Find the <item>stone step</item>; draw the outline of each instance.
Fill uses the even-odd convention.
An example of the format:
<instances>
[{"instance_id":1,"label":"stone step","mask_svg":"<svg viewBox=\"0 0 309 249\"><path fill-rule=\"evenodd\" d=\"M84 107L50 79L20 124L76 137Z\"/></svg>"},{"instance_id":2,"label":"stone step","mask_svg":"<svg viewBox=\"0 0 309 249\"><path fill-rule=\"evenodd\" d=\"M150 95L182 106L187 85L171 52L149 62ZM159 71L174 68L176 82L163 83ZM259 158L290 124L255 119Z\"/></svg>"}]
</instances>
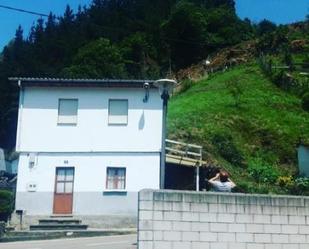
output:
<instances>
[{"instance_id":1,"label":"stone step","mask_svg":"<svg viewBox=\"0 0 309 249\"><path fill-rule=\"evenodd\" d=\"M88 226L89 225L75 224L41 224L37 225L30 225L30 227L29 227L31 231L38 230L50 230L48 231L55 230L69 230L67 231L74 230L87 230Z\"/></svg>"},{"instance_id":2,"label":"stone step","mask_svg":"<svg viewBox=\"0 0 309 249\"><path fill-rule=\"evenodd\" d=\"M77 219L73 219L57 218L53 218L49 219L40 219L39 221L39 225L47 225L54 224L65 225L63 224L70 225L81 224L81 220Z\"/></svg>"}]
</instances>

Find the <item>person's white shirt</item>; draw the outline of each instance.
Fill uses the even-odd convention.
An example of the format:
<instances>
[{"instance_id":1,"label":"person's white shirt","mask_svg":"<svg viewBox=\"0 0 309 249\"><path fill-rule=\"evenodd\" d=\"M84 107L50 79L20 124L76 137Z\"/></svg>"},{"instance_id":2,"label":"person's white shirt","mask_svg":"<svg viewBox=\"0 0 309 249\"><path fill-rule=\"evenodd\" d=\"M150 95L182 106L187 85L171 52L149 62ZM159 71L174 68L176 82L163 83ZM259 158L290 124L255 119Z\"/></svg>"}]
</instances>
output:
<instances>
[{"instance_id":1,"label":"person's white shirt","mask_svg":"<svg viewBox=\"0 0 309 249\"><path fill-rule=\"evenodd\" d=\"M213 181L212 182L212 187L214 191L219 192L231 192L231 191L234 186L235 185L230 182Z\"/></svg>"}]
</instances>

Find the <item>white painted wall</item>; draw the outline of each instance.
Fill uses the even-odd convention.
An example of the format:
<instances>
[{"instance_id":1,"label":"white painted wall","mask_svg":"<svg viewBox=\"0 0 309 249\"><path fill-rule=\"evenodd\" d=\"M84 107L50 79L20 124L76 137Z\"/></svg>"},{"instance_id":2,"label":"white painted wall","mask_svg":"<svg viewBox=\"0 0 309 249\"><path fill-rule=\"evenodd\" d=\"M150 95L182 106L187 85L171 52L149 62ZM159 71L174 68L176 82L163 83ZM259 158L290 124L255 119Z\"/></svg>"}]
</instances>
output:
<instances>
[{"instance_id":1,"label":"white painted wall","mask_svg":"<svg viewBox=\"0 0 309 249\"><path fill-rule=\"evenodd\" d=\"M148 103L142 103L145 93L144 89L112 88L47 88L25 87L23 95L20 105L19 122L18 126L17 151L32 152L100 152L108 151L113 152L159 152L161 145L162 113L162 102L157 89L150 89L150 97ZM58 98L75 98L79 99L78 118L77 126L63 125L57 125L58 111ZM118 125L108 125L108 100L111 99L128 99L129 106L128 117L128 124L124 126Z\"/></svg>"},{"instance_id":2,"label":"white painted wall","mask_svg":"<svg viewBox=\"0 0 309 249\"><path fill-rule=\"evenodd\" d=\"M16 209L26 210L26 214L44 215L48 215L52 214L53 201L56 167L75 167L75 173L73 203L73 214L88 215L114 213L133 213L137 211L137 192L144 188L159 189L159 175L160 153L56 153L41 153L36 156L36 166L29 168L29 155L26 153L21 153L19 161L16 205ZM106 167L110 166L121 167L126 167L126 186L127 196L104 196L106 177ZM32 192L28 191L27 187L29 183L35 183L37 187L36 191ZM65 163L66 159L69 163Z\"/></svg>"}]
</instances>

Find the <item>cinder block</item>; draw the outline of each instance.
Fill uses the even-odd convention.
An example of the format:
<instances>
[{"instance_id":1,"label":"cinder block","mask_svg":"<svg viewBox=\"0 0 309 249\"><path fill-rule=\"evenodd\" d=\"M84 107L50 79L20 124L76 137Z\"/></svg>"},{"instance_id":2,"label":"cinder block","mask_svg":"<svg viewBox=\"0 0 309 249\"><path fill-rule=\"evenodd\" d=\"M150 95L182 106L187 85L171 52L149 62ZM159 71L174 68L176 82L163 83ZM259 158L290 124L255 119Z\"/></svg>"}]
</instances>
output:
<instances>
[{"instance_id":1,"label":"cinder block","mask_svg":"<svg viewBox=\"0 0 309 249\"><path fill-rule=\"evenodd\" d=\"M305 234L309 235L309 226L305 226L307 225L303 226L298 226L300 227L296 226L298 229L299 227L299 234ZM309 237L308 238L309 240Z\"/></svg>"},{"instance_id":2,"label":"cinder block","mask_svg":"<svg viewBox=\"0 0 309 249\"><path fill-rule=\"evenodd\" d=\"M164 193L165 192L157 191L153 193L153 200L156 201L164 201Z\"/></svg>"},{"instance_id":3,"label":"cinder block","mask_svg":"<svg viewBox=\"0 0 309 249\"><path fill-rule=\"evenodd\" d=\"M218 214L217 220L218 222L229 223L234 223L235 221L235 215L233 214Z\"/></svg>"},{"instance_id":4,"label":"cinder block","mask_svg":"<svg viewBox=\"0 0 309 249\"><path fill-rule=\"evenodd\" d=\"M277 233L275 234L281 233L281 226L279 225L264 225L264 229L265 233L275 233L273 234Z\"/></svg>"},{"instance_id":5,"label":"cinder block","mask_svg":"<svg viewBox=\"0 0 309 249\"><path fill-rule=\"evenodd\" d=\"M300 216L304 216L309 215L309 206L307 207L297 207L297 214Z\"/></svg>"},{"instance_id":6,"label":"cinder block","mask_svg":"<svg viewBox=\"0 0 309 249\"><path fill-rule=\"evenodd\" d=\"M271 216L269 215L254 215L254 223L261 224L270 224L271 222Z\"/></svg>"},{"instance_id":7,"label":"cinder block","mask_svg":"<svg viewBox=\"0 0 309 249\"><path fill-rule=\"evenodd\" d=\"M308 242L306 240L306 235L299 235L295 234L293 235L289 235L289 243L304 243ZM309 244L308 245L309 247Z\"/></svg>"},{"instance_id":8,"label":"cinder block","mask_svg":"<svg viewBox=\"0 0 309 249\"><path fill-rule=\"evenodd\" d=\"M153 201L140 201L139 204L139 210L152 210L153 208Z\"/></svg>"},{"instance_id":9,"label":"cinder block","mask_svg":"<svg viewBox=\"0 0 309 249\"><path fill-rule=\"evenodd\" d=\"M208 242L192 242L191 247L192 245L192 249L210 249L210 243Z\"/></svg>"},{"instance_id":10,"label":"cinder block","mask_svg":"<svg viewBox=\"0 0 309 249\"><path fill-rule=\"evenodd\" d=\"M206 203L190 203L190 211L193 212L207 212L209 211L208 204Z\"/></svg>"},{"instance_id":11,"label":"cinder block","mask_svg":"<svg viewBox=\"0 0 309 249\"><path fill-rule=\"evenodd\" d=\"M174 211L178 211L189 212L190 210L190 203L182 202L173 202L172 205L172 210Z\"/></svg>"},{"instance_id":12,"label":"cinder block","mask_svg":"<svg viewBox=\"0 0 309 249\"><path fill-rule=\"evenodd\" d=\"M141 249L153 249L153 242L151 241L139 241L138 244L138 248Z\"/></svg>"},{"instance_id":13,"label":"cinder block","mask_svg":"<svg viewBox=\"0 0 309 249\"><path fill-rule=\"evenodd\" d=\"M154 231L153 234L153 239L156 241L162 241L163 239L163 232L161 231Z\"/></svg>"},{"instance_id":14,"label":"cinder block","mask_svg":"<svg viewBox=\"0 0 309 249\"><path fill-rule=\"evenodd\" d=\"M153 239L153 232L151 231L139 231L139 240L146 241L152 241Z\"/></svg>"},{"instance_id":15,"label":"cinder block","mask_svg":"<svg viewBox=\"0 0 309 249\"><path fill-rule=\"evenodd\" d=\"M163 211L154 211L153 214L153 220L163 220Z\"/></svg>"},{"instance_id":16,"label":"cinder block","mask_svg":"<svg viewBox=\"0 0 309 249\"><path fill-rule=\"evenodd\" d=\"M172 230L172 222L170 221L153 221L153 229L157 231L168 231Z\"/></svg>"},{"instance_id":17,"label":"cinder block","mask_svg":"<svg viewBox=\"0 0 309 249\"><path fill-rule=\"evenodd\" d=\"M264 225L262 224L246 224L246 232L251 233L264 233Z\"/></svg>"},{"instance_id":18,"label":"cinder block","mask_svg":"<svg viewBox=\"0 0 309 249\"><path fill-rule=\"evenodd\" d=\"M177 231L164 231L163 234L163 239L166 241L181 241L181 232Z\"/></svg>"},{"instance_id":19,"label":"cinder block","mask_svg":"<svg viewBox=\"0 0 309 249\"><path fill-rule=\"evenodd\" d=\"M156 249L172 249L172 242L168 241L154 241L153 244L153 248Z\"/></svg>"},{"instance_id":20,"label":"cinder block","mask_svg":"<svg viewBox=\"0 0 309 249\"><path fill-rule=\"evenodd\" d=\"M176 231L191 231L191 222L184 222L174 221L173 223L172 221L173 230Z\"/></svg>"},{"instance_id":21,"label":"cinder block","mask_svg":"<svg viewBox=\"0 0 309 249\"><path fill-rule=\"evenodd\" d=\"M209 241L207 242L217 241L218 237L217 238L217 233L205 232L200 232L200 241Z\"/></svg>"},{"instance_id":22,"label":"cinder block","mask_svg":"<svg viewBox=\"0 0 309 249\"><path fill-rule=\"evenodd\" d=\"M254 242L259 243L270 243L271 241L271 234L254 234Z\"/></svg>"},{"instance_id":23,"label":"cinder block","mask_svg":"<svg viewBox=\"0 0 309 249\"><path fill-rule=\"evenodd\" d=\"M203 232L208 232L209 230L209 223L196 222L192 222L191 225L191 229L192 231Z\"/></svg>"},{"instance_id":24,"label":"cinder block","mask_svg":"<svg viewBox=\"0 0 309 249\"><path fill-rule=\"evenodd\" d=\"M262 206L262 213L268 215L266 214L273 215L280 215L280 207L278 206Z\"/></svg>"},{"instance_id":25,"label":"cinder block","mask_svg":"<svg viewBox=\"0 0 309 249\"><path fill-rule=\"evenodd\" d=\"M299 249L299 244L283 244L282 247L282 249ZM308 245L307 246L308 248Z\"/></svg>"},{"instance_id":26,"label":"cinder block","mask_svg":"<svg viewBox=\"0 0 309 249\"><path fill-rule=\"evenodd\" d=\"M227 213L227 205L229 204L224 204L218 203L219 204L209 203L209 212L212 213Z\"/></svg>"},{"instance_id":27,"label":"cinder block","mask_svg":"<svg viewBox=\"0 0 309 249\"><path fill-rule=\"evenodd\" d=\"M308 249L308 246L309 242L304 244L299 244L299 249Z\"/></svg>"},{"instance_id":28,"label":"cinder block","mask_svg":"<svg viewBox=\"0 0 309 249\"><path fill-rule=\"evenodd\" d=\"M153 212L151 211L140 211L139 214L139 220L152 220L153 216Z\"/></svg>"},{"instance_id":29,"label":"cinder block","mask_svg":"<svg viewBox=\"0 0 309 249\"><path fill-rule=\"evenodd\" d=\"M210 223L210 231L213 232L227 232L228 230L228 225L225 223Z\"/></svg>"},{"instance_id":30,"label":"cinder block","mask_svg":"<svg viewBox=\"0 0 309 249\"><path fill-rule=\"evenodd\" d=\"M199 233L197 232L182 232L182 241L199 241Z\"/></svg>"},{"instance_id":31,"label":"cinder block","mask_svg":"<svg viewBox=\"0 0 309 249\"><path fill-rule=\"evenodd\" d=\"M218 203L229 204L236 204L236 197L232 195L228 194L220 194L222 195L218 195Z\"/></svg>"},{"instance_id":32,"label":"cinder block","mask_svg":"<svg viewBox=\"0 0 309 249\"><path fill-rule=\"evenodd\" d=\"M301 225L306 224L306 217L304 216L293 216L295 215L291 216L293 215L289 216L289 224L294 224Z\"/></svg>"},{"instance_id":33,"label":"cinder block","mask_svg":"<svg viewBox=\"0 0 309 249\"><path fill-rule=\"evenodd\" d=\"M284 234L298 234L299 230L299 227L296 225L282 225L281 228L281 232Z\"/></svg>"},{"instance_id":34,"label":"cinder block","mask_svg":"<svg viewBox=\"0 0 309 249\"><path fill-rule=\"evenodd\" d=\"M286 207L282 206L284 207L279 207L280 209L280 215L296 215L298 214L297 209L297 207Z\"/></svg>"},{"instance_id":35,"label":"cinder block","mask_svg":"<svg viewBox=\"0 0 309 249\"><path fill-rule=\"evenodd\" d=\"M239 243L235 242L237 243L228 243L228 248L231 249L246 249L246 243Z\"/></svg>"},{"instance_id":36,"label":"cinder block","mask_svg":"<svg viewBox=\"0 0 309 249\"><path fill-rule=\"evenodd\" d=\"M228 243L224 242L214 242L210 243L210 249L228 249Z\"/></svg>"},{"instance_id":37,"label":"cinder block","mask_svg":"<svg viewBox=\"0 0 309 249\"><path fill-rule=\"evenodd\" d=\"M267 244L264 244L265 249L282 249L282 244L276 243L271 243Z\"/></svg>"},{"instance_id":38,"label":"cinder block","mask_svg":"<svg viewBox=\"0 0 309 249\"><path fill-rule=\"evenodd\" d=\"M288 198L287 199L287 206L291 206L296 207L294 206L298 207L302 207L305 206L305 202L304 198L297 196L292 196Z\"/></svg>"},{"instance_id":39,"label":"cinder block","mask_svg":"<svg viewBox=\"0 0 309 249\"><path fill-rule=\"evenodd\" d=\"M239 196L235 196L236 200L236 204L245 205L250 205L250 199L249 195L237 195Z\"/></svg>"},{"instance_id":40,"label":"cinder block","mask_svg":"<svg viewBox=\"0 0 309 249\"><path fill-rule=\"evenodd\" d=\"M264 249L264 245L263 244L249 243L247 245L247 249Z\"/></svg>"},{"instance_id":41,"label":"cinder block","mask_svg":"<svg viewBox=\"0 0 309 249\"><path fill-rule=\"evenodd\" d=\"M209 213L200 213L199 217L201 222L216 222L217 220L217 214Z\"/></svg>"},{"instance_id":42,"label":"cinder block","mask_svg":"<svg viewBox=\"0 0 309 249\"><path fill-rule=\"evenodd\" d=\"M263 213L262 208L262 206L260 205L243 205L244 209L244 211L240 213L247 214L251 214L249 215L256 214L261 214Z\"/></svg>"},{"instance_id":43,"label":"cinder block","mask_svg":"<svg viewBox=\"0 0 309 249\"><path fill-rule=\"evenodd\" d=\"M236 233L236 241L239 242L254 242L253 234L249 233Z\"/></svg>"},{"instance_id":44,"label":"cinder block","mask_svg":"<svg viewBox=\"0 0 309 249\"><path fill-rule=\"evenodd\" d=\"M182 199L183 197L183 201L185 202L189 202L198 203L200 202L200 195L201 194L197 193L191 192L193 193L184 193Z\"/></svg>"},{"instance_id":45,"label":"cinder block","mask_svg":"<svg viewBox=\"0 0 309 249\"><path fill-rule=\"evenodd\" d=\"M253 223L253 215L245 214L236 214L236 223Z\"/></svg>"},{"instance_id":46,"label":"cinder block","mask_svg":"<svg viewBox=\"0 0 309 249\"><path fill-rule=\"evenodd\" d=\"M217 205L218 201L218 195L215 193L202 193L200 196L200 202L203 203L216 203Z\"/></svg>"},{"instance_id":47,"label":"cinder block","mask_svg":"<svg viewBox=\"0 0 309 249\"><path fill-rule=\"evenodd\" d=\"M153 206L155 211L172 211L172 202L171 202L155 201Z\"/></svg>"},{"instance_id":48,"label":"cinder block","mask_svg":"<svg viewBox=\"0 0 309 249\"><path fill-rule=\"evenodd\" d=\"M221 242L234 242L236 241L236 237L235 233L218 233L218 241Z\"/></svg>"},{"instance_id":49,"label":"cinder block","mask_svg":"<svg viewBox=\"0 0 309 249\"><path fill-rule=\"evenodd\" d=\"M153 192L155 191L148 189L143 189L145 190L141 190L139 193L139 201L152 201L153 199Z\"/></svg>"},{"instance_id":50,"label":"cinder block","mask_svg":"<svg viewBox=\"0 0 309 249\"><path fill-rule=\"evenodd\" d=\"M173 247L171 248L176 249L191 249L191 243L189 242L173 242L172 244L174 245L172 245Z\"/></svg>"},{"instance_id":51,"label":"cinder block","mask_svg":"<svg viewBox=\"0 0 309 249\"><path fill-rule=\"evenodd\" d=\"M276 234L272 234L272 242L275 243L288 243L289 241L289 237L288 235L280 234L282 235Z\"/></svg>"},{"instance_id":52,"label":"cinder block","mask_svg":"<svg viewBox=\"0 0 309 249\"><path fill-rule=\"evenodd\" d=\"M182 215L182 220L185 221L199 221L199 213L187 212L183 212Z\"/></svg>"},{"instance_id":53,"label":"cinder block","mask_svg":"<svg viewBox=\"0 0 309 249\"><path fill-rule=\"evenodd\" d=\"M165 194L164 192L164 201L173 202L182 202L183 198L183 194L181 193L166 192Z\"/></svg>"},{"instance_id":54,"label":"cinder block","mask_svg":"<svg viewBox=\"0 0 309 249\"><path fill-rule=\"evenodd\" d=\"M182 214L181 212L171 211L164 211L163 214L164 220L169 221L177 221L181 220Z\"/></svg>"},{"instance_id":55,"label":"cinder block","mask_svg":"<svg viewBox=\"0 0 309 249\"><path fill-rule=\"evenodd\" d=\"M152 230L153 228L153 221L149 220L140 220L139 223L139 230Z\"/></svg>"},{"instance_id":56,"label":"cinder block","mask_svg":"<svg viewBox=\"0 0 309 249\"><path fill-rule=\"evenodd\" d=\"M286 215L272 215L271 218L271 223L274 224L288 224L288 216Z\"/></svg>"},{"instance_id":57,"label":"cinder block","mask_svg":"<svg viewBox=\"0 0 309 249\"><path fill-rule=\"evenodd\" d=\"M228 232L237 232L235 233L242 232L246 232L246 228L245 224L228 224Z\"/></svg>"}]
</instances>

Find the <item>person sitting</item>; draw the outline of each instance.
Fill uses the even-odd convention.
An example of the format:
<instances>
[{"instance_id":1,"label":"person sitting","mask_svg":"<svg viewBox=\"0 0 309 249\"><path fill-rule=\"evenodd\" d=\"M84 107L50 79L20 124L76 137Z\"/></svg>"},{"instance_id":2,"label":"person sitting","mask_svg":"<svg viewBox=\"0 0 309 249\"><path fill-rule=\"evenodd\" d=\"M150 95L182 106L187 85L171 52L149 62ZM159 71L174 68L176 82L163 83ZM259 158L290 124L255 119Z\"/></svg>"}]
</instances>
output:
<instances>
[{"instance_id":1,"label":"person sitting","mask_svg":"<svg viewBox=\"0 0 309 249\"><path fill-rule=\"evenodd\" d=\"M207 181L211 184L213 190L217 192L231 192L231 190L237 185L229 178L229 174L226 171L222 170L220 172L216 174L216 176Z\"/></svg>"}]
</instances>

